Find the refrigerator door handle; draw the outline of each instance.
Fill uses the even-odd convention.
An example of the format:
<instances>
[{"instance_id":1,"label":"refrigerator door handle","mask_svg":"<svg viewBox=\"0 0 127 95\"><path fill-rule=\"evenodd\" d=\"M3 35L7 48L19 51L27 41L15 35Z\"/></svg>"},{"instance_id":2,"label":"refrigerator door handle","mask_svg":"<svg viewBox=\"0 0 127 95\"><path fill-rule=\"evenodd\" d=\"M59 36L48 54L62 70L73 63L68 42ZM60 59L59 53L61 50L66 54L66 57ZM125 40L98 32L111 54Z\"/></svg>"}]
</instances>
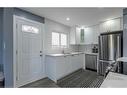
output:
<instances>
[{"instance_id":1,"label":"refrigerator door handle","mask_svg":"<svg viewBox=\"0 0 127 95\"><path fill-rule=\"evenodd\" d=\"M110 61L102 60L98 60L101 62L112 63L110 64L117 62L114 60Z\"/></svg>"},{"instance_id":2,"label":"refrigerator door handle","mask_svg":"<svg viewBox=\"0 0 127 95\"><path fill-rule=\"evenodd\" d=\"M116 58L117 60L120 56L121 58L121 36L117 36L117 47L116 54Z\"/></svg>"}]
</instances>

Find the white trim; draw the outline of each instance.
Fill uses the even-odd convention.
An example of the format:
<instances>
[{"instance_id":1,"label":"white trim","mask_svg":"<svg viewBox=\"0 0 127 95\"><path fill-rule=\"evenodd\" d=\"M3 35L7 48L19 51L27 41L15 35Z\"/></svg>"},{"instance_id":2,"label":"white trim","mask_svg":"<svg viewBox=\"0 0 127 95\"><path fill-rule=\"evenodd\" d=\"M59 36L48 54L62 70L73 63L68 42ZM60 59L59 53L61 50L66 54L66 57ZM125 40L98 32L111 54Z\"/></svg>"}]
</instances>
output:
<instances>
[{"instance_id":1,"label":"white trim","mask_svg":"<svg viewBox=\"0 0 127 95\"><path fill-rule=\"evenodd\" d=\"M13 16L13 86L16 87L16 18L17 17Z\"/></svg>"},{"instance_id":2,"label":"white trim","mask_svg":"<svg viewBox=\"0 0 127 95\"><path fill-rule=\"evenodd\" d=\"M42 36L41 39L43 43L42 42L43 47L42 45L43 57L42 59L43 61L42 60L43 64L44 75L42 75L42 78L46 77L45 72L45 58L44 45L44 24L39 22L35 21L22 17L14 15L13 16L13 87L18 87L16 84L16 66L17 60L16 56L17 48L17 37L16 28L17 26L16 25L17 19L24 20L37 24L41 24L39 25L43 27L41 29L42 33L41 31Z\"/></svg>"},{"instance_id":3,"label":"white trim","mask_svg":"<svg viewBox=\"0 0 127 95\"><path fill-rule=\"evenodd\" d=\"M42 24L42 28L43 26L42 31L42 43L43 41L42 46L43 44L42 48L43 52L42 50L43 56L43 65L44 69L43 67L44 73L44 77L46 77L46 71L45 66L46 68L45 55L46 55L45 52L45 26L46 25Z\"/></svg>"}]
</instances>

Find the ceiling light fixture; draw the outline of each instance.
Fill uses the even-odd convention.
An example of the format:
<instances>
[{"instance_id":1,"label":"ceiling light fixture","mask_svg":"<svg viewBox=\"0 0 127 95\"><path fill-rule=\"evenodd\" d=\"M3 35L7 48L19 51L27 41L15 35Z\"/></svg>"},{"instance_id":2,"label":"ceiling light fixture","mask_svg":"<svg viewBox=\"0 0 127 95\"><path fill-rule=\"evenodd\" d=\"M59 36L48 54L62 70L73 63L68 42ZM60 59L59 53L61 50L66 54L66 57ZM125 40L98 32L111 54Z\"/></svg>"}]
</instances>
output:
<instances>
[{"instance_id":1,"label":"ceiling light fixture","mask_svg":"<svg viewBox=\"0 0 127 95\"><path fill-rule=\"evenodd\" d=\"M68 21L71 19L68 17L65 19Z\"/></svg>"}]
</instances>

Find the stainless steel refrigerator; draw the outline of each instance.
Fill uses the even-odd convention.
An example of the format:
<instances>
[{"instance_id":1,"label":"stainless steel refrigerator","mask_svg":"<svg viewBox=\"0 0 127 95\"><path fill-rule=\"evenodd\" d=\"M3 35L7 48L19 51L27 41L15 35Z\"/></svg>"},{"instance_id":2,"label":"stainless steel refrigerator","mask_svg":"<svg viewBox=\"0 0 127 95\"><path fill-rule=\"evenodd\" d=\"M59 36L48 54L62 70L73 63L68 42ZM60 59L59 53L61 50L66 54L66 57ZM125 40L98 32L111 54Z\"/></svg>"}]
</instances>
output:
<instances>
[{"instance_id":1,"label":"stainless steel refrigerator","mask_svg":"<svg viewBox=\"0 0 127 95\"><path fill-rule=\"evenodd\" d=\"M100 34L99 39L99 58L98 67L98 71L97 69L98 74L103 75L105 74L105 71L107 67L109 64L113 64L116 60L118 58L122 56L122 31L115 31L117 32L104 33Z\"/></svg>"}]
</instances>

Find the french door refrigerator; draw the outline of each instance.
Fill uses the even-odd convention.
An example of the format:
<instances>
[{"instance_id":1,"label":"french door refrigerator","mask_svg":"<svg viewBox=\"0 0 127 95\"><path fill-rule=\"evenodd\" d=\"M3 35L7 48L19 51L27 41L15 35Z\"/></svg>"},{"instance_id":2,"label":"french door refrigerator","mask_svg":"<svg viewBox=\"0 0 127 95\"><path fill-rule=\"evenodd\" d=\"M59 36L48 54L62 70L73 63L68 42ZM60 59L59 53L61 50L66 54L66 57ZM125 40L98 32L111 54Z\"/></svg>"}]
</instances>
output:
<instances>
[{"instance_id":1,"label":"french door refrigerator","mask_svg":"<svg viewBox=\"0 0 127 95\"><path fill-rule=\"evenodd\" d=\"M115 31L117 32L104 33L100 34L99 39L99 55L98 70L98 74L103 75L105 74L105 71L107 67L109 64L113 64L116 60L118 58L122 56L122 31Z\"/></svg>"}]
</instances>

